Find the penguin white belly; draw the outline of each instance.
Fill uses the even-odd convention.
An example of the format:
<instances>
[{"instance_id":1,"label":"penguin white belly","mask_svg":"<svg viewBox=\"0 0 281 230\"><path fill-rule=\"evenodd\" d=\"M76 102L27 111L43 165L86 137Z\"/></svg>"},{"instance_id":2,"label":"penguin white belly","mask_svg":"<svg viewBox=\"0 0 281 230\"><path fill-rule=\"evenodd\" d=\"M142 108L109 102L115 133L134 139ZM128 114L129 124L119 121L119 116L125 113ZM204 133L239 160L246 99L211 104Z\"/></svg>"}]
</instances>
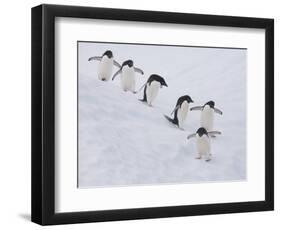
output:
<instances>
[{"instance_id":1,"label":"penguin white belly","mask_svg":"<svg viewBox=\"0 0 281 230\"><path fill-rule=\"evenodd\" d=\"M148 83L146 90L147 102L149 105L152 105L152 103L155 99L158 93L159 89L161 85L160 82L156 81L152 81L149 85Z\"/></svg>"},{"instance_id":2,"label":"penguin white belly","mask_svg":"<svg viewBox=\"0 0 281 230\"><path fill-rule=\"evenodd\" d=\"M128 91L135 92L135 72L133 67L129 67L125 66L124 68L123 66L121 77L121 84L122 88L124 91Z\"/></svg>"},{"instance_id":3,"label":"penguin white belly","mask_svg":"<svg viewBox=\"0 0 281 230\"><path fill-rule=\"evenodd\" d=\"M197 149L199 156L205 155L208 156L210 155L210 144L209 137L206 135L201 136L201 138L197 133L196 137L196 141Z\"/></svg>"},{"instance_id":4,"label":"penguin white belly","mask_svg":"<svg viewBox=\"0 0 281 230\"><path fill-rule=\"evenodd\" d=\"M181 106L178 110L177 114L178 118L178 126L181 128L183 128L184 122L186 119L189 107L189 105L185 100L181 105Z\"/></svg>"},{"instance_id":5,"label":"penguin white belly","mask_svg":"<svg viewBox=\"0 0 281 230\"><path fill-rule=\"evenodd\" d=\"M207 131L211 131L213 130L214 114L214 110L208 106L205 106L201 113L201 127L204 127Z\"/></svg>"},{"instance_id":6,"label":"penguin white belly","mask_svg":"<svg viewBox=\"0 0 281 230\"><path fill-rule=\"evenodd\" d=\"M108 58L107 56L103 56L101 61L99 63L98 73L98 77L100 80L107 81L109 80L112 74L113 68L113 58Z\"/></svg>"}]
</instances>

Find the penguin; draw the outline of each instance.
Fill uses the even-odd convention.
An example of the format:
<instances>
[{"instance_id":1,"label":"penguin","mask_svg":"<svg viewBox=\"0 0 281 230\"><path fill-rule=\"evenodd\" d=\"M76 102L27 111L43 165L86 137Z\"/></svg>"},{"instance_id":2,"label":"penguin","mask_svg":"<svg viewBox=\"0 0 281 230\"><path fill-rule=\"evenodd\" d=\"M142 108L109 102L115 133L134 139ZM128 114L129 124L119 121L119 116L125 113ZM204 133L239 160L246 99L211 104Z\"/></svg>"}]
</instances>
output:
<instances>
[{"instance_id":1,"label":"penguin","mask_svg":"<svg viewBox=\"0 0 281 230\"><path fill-rule=\"evenodd\" d=\"M119 68L122 66L118 63L118 62L114 60L113 54L111 50L106 50L102 56L97 56L91 57L87 60L90 61L95 60L99 61L98 72L98 78L103 81L108 81L110 78L112 74L113 69L113 65L114 65Z\"/></svg>"},{"instance_id":2,"label":"penguin","mask_svg":"<svg viewBox=\"0 0 281 230\"><path fill-rule=\"evenodd\" d=\"M187 116L189 108L189 104L194 102L189 95L185 95L178 98L178 99L175 107L171 114L171 115L174 114L174 118L173 119L169 117L166 115L164 115L167 120L176 125L181 129L183 129L183 126Z\"/></svg>"},{"instance_id":3,"label":"penguin","mask_svg":"<svg viewBox=\"0 0 281 230\"><path fill-rule=\"evenodd\" d=\"M119 70L115 73L112 79L113 81L117 75L120 74L121 74L120 79L121 77L121 86L124 91L130 91L134 93L136 93L135 88L135 74L136 72L141 74L142 76L144 73L141 69L134 67L134 62L131 60L126 60L122 65Z\"/></svg>"},{"instance_id":4,"label":"penguin","mask_svg":"<svg viewBox=\"0 0 281 230\"><path fill-rule=\"evenodd\" d=\"M203 127L208 131L213 129L214 117L214 113L217 113L221 115L223 114L222 111L216 108L215 107L215 103L214 101L210 101L206 103L203 106L199 106L193 107L189 110L193 111L195 110L199 110L201 111L201 115L200 122L201 127ZM214 136L213 134L212 136Z\"/></svg>"},{"instance_id":5,"label":"penguin","mask_svg":"<svg viewBox=\"0 0 281 230\"><path fill-rule=\"evenodd\" d=\"M145 102L150 106L152 106L152 103L155 99L158 93L160 87L161 89L163 86L168 87L167 83L165 82L164 78L156 74L151 74L146 83L142 86L140 90L144 87L144 90L143 99L140 99L140 101Z\"/></svg>"},{"instance_id":6,"label":"penguin","mask_svg":"<svg viewBox=\"0 0 281 230\"><path fill-rule=\"evenodd\" d=\"M195 137L196 137L196 144L198 155L196 158L196 159L200 159L203 157L205 157L205 159L207 162L211 160L211 148L209 135L221 134L221 132L217 131L207 131L204 127L200 127L197 131L197 132L188 136L187 139L189 139Z\"/></svg>"}]
</instances>

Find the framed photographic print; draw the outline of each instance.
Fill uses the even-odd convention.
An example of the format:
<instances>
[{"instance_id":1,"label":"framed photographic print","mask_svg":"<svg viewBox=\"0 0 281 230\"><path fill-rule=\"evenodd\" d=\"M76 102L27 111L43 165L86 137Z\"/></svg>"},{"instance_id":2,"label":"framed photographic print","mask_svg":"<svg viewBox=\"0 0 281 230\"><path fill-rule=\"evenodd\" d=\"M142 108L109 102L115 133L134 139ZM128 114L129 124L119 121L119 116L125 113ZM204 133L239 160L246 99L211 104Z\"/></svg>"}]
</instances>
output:
<instances>
[{"instance_id":1,"label":"framed photographic print","mask_svg":"<svg viewBox=\"0 0 281 230\"><path fill-rule=\"evenodd\" d=\"M186 216L273 210L274 203L274 21L269 19L192 14L84 7L49 5L40 5L32 9L32 221L42 225Z\"/></svg>"}]
</instances>

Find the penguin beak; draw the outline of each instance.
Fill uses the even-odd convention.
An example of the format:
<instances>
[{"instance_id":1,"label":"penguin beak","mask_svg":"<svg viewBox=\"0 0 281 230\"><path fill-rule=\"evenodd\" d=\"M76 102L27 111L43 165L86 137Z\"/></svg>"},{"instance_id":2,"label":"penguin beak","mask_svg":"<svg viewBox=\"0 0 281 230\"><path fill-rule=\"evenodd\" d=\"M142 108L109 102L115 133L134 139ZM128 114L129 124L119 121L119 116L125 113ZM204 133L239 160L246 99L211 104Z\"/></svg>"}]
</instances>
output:
<instances>
[{"instance_id":1,"label":"penguin beak","mask_svg":"<svg viewBox=\"0 0 281 230\"><path fill-rule=\"evenodd\" d=\"M165 83L167 82L164 82L163 85L167 87L169 86Z\"/></svg>"},{"instance_id":2,"label":"penguin beak","mask_svg":"<svg viewBox=\"0 0 281 230\"><path fill-rule=\"evenodd\" d=\"M190 103L194 103L195 102L191 99Z\"/></svg>"}]
</instances>

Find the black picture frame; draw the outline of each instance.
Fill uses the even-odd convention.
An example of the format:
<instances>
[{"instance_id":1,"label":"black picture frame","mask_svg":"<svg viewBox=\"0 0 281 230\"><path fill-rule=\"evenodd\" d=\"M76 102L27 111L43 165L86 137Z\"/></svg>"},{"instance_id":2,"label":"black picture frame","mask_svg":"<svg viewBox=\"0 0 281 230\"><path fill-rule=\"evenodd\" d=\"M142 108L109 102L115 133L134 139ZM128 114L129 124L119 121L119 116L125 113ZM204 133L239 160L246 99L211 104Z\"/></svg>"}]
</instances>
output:
<instances>
[{"instance_id":1,"label":"black picture frame","mask_svg":"<svg viewBox=\"0 0 281 230\"><path fill-rule=\"evenodd\" d=\"M150 218L156 218L216 214L274 210L274 204L274 19L239 17L193 14L162 12L102 8L52 5L40 5L32 8L32 203L31 207L32 221L42 225L65 224L91 222L124 220ZM265 133L265 200L233 203L227 203L164 207L144 208L115 210L59 213L55 213L55 45L55 29L55 17L63 17L118 20L161 23L204 25L249 28L260 28L265 29L265 90L266 94L265 103Z\"/></svg>"}]
</instances>

